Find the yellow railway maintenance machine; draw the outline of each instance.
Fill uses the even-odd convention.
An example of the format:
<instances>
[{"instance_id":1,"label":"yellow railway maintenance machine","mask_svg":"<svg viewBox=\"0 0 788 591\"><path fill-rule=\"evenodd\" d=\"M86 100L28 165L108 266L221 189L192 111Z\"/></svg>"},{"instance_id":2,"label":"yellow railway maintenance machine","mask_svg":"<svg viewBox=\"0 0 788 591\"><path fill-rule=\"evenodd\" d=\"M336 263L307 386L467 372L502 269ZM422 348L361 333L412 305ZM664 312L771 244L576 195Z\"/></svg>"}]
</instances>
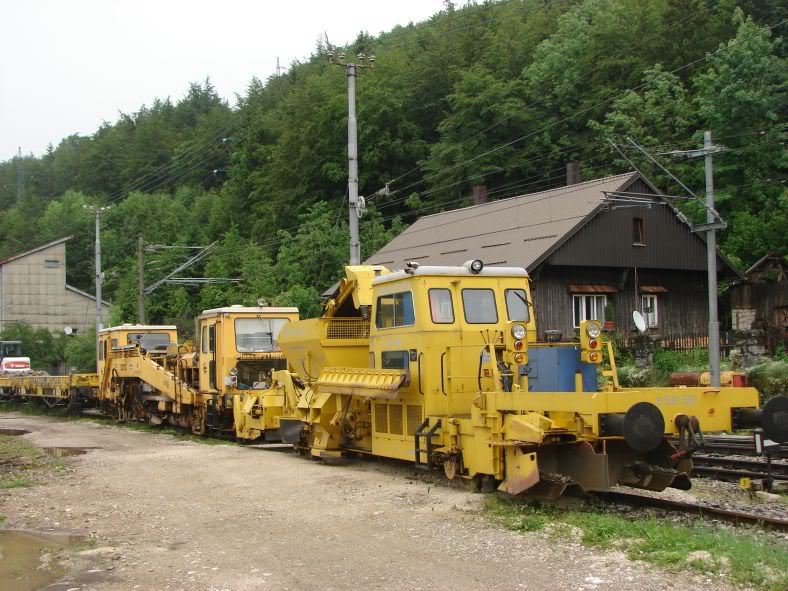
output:
<instances>
[{"instance_id":1,"label":"yellow railway maintenance machine","mask_svg":"<svg viewBox=\"0 0 788 591\"><path fill-rule=\"evenodd\" d=\"M196 320L197 346L190 343L178 344L176 326L148 326L126 325L106 329L100 332L100 394L104 407L120 420L144 420L156 424L166 423L190 429L197 434L209 433L218 436L237 436L243 439L255 439L265 432L266 438L276 439L281 405L276 407L277 394L270 392L270 372L286 368L284 357L278 348L277 337L283 325L299 318L297 308L251 307L231 306L204 311ZM268 393L266 412L262 410L262 392Z\"/></svg>"},{"instance_id":2,"label":"yellow railway maintenance machine","mask_svg":"<svg viewBox=\"0 0 788 591\"><path fill-rule=\"evenodd\" d=\"M391 272L380 266L349 266L336 298L328 302L322 318L290 323L281 330L280 346L300 379L285 371L275 372L273 388L282 404L279 433L282 440L319 457L333 457L345 452L359 452L412 461L421 469L443 467L448 478L463 477L514 494L525 493L554 498L569 490L603 491L618 483L653 490L688 486L692 451L698 431L728 431L741 426L763 426L771 439L784 442L788 434L785 397L759 411L757 390L750 388L677 387L634 389L619 388L611 346L604 342L598 321L583 322L578 343L537 343L527 274L523 268L485 267L481 261L471 261L460 267L420 266L412 262L404 271ZM604 350L611 366L602 372L603 387L596 386ZM667 441L670 434L682 436L678 449Z\"/></svg>"}]
</instances>

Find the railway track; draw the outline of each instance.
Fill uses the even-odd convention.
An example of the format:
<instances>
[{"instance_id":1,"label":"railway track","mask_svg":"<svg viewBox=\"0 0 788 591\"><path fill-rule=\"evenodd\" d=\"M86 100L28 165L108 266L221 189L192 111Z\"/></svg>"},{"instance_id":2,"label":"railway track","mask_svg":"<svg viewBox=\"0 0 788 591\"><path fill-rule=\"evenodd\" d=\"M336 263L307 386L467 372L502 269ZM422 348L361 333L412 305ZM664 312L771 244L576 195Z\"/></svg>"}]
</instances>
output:
<instances>
[{"instance_id":1,"label":"railway track","mask_svg":"<svg viewBox=\"0 0 788 591\"><path fill-rule=\"evenodd\" d=\"M729 454L747 456L755 456L756 452L753 437L745 435L705 435L703 452L712 453ZM777 452L774 456L775 459L782 458L788 459L788 444L782 444Z\"/></svg>"},{"instance_id":2,"label":"railway track","mask_svg":"<svg viewBox=\"0 0 788 591\"><path fill-rule=\"evenodd\" d=\"M594 495L606 502L620 504L630 505L638 507L650 507L679 512L728 522L736 525L743 524L751 524L758 525L764 528L782 532L788 532L788 520L766 515L710 506L702 503L692 503L617 491L597 493Z\"/></svg>"},{"instance_id":3,"label":"railway track","mask_svg":"<svg viewBox=\"0 0 788 591\"><path fill-rule=\"evenodd\" d=\"M693 471L695 475L729 481L737 481L741 478L764 479L769 477L775 480L783 480L788 481L788 463L779 461L771 463L771 468L764 459L733 457L718 455L693 454Z\"/></svg>"}]
</instances>

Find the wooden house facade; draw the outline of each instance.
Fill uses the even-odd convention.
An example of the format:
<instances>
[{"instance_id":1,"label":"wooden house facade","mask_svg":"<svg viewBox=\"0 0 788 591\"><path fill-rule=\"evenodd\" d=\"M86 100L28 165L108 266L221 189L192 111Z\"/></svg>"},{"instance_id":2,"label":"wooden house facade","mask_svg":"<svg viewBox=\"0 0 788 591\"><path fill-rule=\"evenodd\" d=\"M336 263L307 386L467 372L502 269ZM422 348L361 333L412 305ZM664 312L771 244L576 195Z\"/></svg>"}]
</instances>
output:
<instances>
[{"instance_id":1,"label":"wooden house facade","mask_svg":"<svg viewBox=\"0 0 788 591\"><path fill-rule=\"evenodd\" d=\"M422 217L366 262L400 269L408 260L429 265L456 265L472 259L481 259L487 265L524 266L529 272L540 339L548 331L557 331L565 339L571 338L581 319L609 319L621 333L629 334L633 331L632 312L639 309L647 320L650 335L673 339L707 334L708 308L705 242L669 203L657 196L658 192L636 172L581 183ZM718 260L720 277L738 277L737 272L722 256Z\"/></svg>"}]
</instances>

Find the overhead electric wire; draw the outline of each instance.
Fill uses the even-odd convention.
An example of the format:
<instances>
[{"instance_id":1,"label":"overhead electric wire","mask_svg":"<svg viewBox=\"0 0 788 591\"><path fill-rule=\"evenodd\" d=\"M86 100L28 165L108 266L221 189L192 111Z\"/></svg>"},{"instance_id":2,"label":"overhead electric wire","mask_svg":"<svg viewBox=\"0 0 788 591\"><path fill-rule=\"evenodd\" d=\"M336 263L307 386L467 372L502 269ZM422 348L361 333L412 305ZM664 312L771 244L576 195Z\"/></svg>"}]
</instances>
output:
<instances>
[{"instance_id":1,"label":"overhead electric wire","mask_svg":"<svg viewBox=\"0 0 788 591\"><path fill-rule=\"evenodd\" d=\"M406 186L398 191L403 191L411 187L478 160L483 157L497 152L505 148L516 144L524 140L583 114L608 104L625 95L642 89L651 85L654 81L647 81L633 87L618 92L614 95L604 100L570 114L540 128L499 145L473 157L445 168L419 181ZM773 29L788 21L788 18L776 24L766 27L743 39L733 41L712 52L708 52L703 56L667 72L671 74L681 71L696 64L707 60L742 43Z\"/></svg>"},{"instance_id":2,"label":"overhead electric wire","mask_svg":"<svg viewBox=\"0 0 788 591\"><path fill-rule=\"evenodd\" d=\"M446 172L450 171L507 147L515 144L525 139L591 110L607 104L619 97L631 92L639 90L651 84L651 82L644 83L622 91L611 97L584 109L575 112L538 130L531 132L464 161L442 170L420 181L428 180ZM765 31L769 31L785 23L788 19L784 19L783 21L760 30L756 33L743 39L734 41L721 47L717 50L672 70L668 73L675 73L708 59L761 34ZM482 175L494 174L495 170ZM415 185L410 185L400 190L404 190ZM15 251L20 250L15 247Z\"/></svg>"},{"instance_id":3,"label":"overhead electric wire","mask_svg":"<svg viewBox=\"0 0 788 591\"><path fill-rule=\"evenodd\" d=\"M598 64L593 68L580 75L580 80L587 77L611 61L629 53L646 43L653 36L647 36L643 40L613 56L609 57ZM497 121L488 127L461 141L460 146L482 135L514 117L516 115L512 114ZM704 10L700 9L686 16L677 23L671 23L664 27L654 31L655 37L668 29L672 28L696 16ZM390 185L404 177L422 168L421 163L416 167L388 182L387 185ZM545 99L541 98L527 105L520 110L528 109L543 103ZM398 192L414 185L410 185L402 189L394 190ZM419 184L427 179L423 179L415 184ZM427 160L428 161L434 159L434 157Z\"/></svg>"},{"instance_id":4,"label":"overhead electric wire","mask_svg":"<svg viewBox=\"0 0 788 591\"><path fill-rule=\"evenodd\" d=\"M524 195L514 196L497 201L515 200L513 204L498 208L494 211L473 213L467 216L450 220L445 222L413 230L407 229L399 236L404 236L426 231L433 231L439 228L487 215L492 215L518 207L523 204L523 200L529 197L536 197L542 193L546 193L562 188L553 186L540 191ZM519 225L505 230L498 230L476 234L472 236L427 242L417 245L386 250L386 254L399 251L428 246L440 243L453 241L527 227L532 227L560 221L566 221L572 219L578 219L585 216L571 216L567 218L552 219L547 222L541 222L534 224ZM779 178L775 179L758 179L753 182L730 187L718 187L717 192L736 191L761 184L766 181L784 183L787 178ZM575 188L568 187L560 194L546 196L525 200L529 204L540 202L548 199L565 197L587 187L579 186ZM455 209L444 212L436 212L432 215L459 211ZM608 162L594 168L609 166ZM672 200L672 196L665 198L668 202ZM577 184L586 185L590 180ZM458 209L469 209L467 207Z\"/></svg>"},{"instance_id":5,"label":"overhead electric wire","mask_svg":"<svg viewBox=\"0 0 788 591\"><path fill-rule=\"evenodd\" d=\"M192 154L188 160L182 163L176 161L181 155L177 155L168 163L169 167L191 165L187 168L182 168L178 172L174 169L168 173L152 178L148 174L133 183L133 188L122 189L110 194L110 197L104 200L101 206L105 207L114 203L127 196L132 192L140 191L151 192L165 184L181 178L197 168L219 153L222 146L212 144L239 125L240 118L236 118L231 124L223 126L218 133L214 133L210 138L197 144L194 151L201 150L199 154ZM53 232L46 235L41 235L33 242L17 247L10 247L0 252L0 259L20 251L25 250L58 238L63 232ZM86 259L78 259L71 262L81 262Z\"/></svg>"},{"instance_id":6,"label":"overhead electric wire","mask_svg":"<svg viewBox=\"0 0 788 591\"><path fill-rule=\"evenodd\" d=\"M454 28L431 35L428 41L433 39L442 37L454 33L488 25L489 24L512 16L511 14L507 14L478 23ZM514 11L514 15L520 13L524 15L528 14L537 10L544 9L554 5L572 1L570 0L545 0L544 4L534 6L530 6L526 9L522 11ZM406 42L392 46L390 49L395 49L423 42L423 39L416 39L411 41Z\"/></svg>"},{"instance_id":7,"label":"overhead electric wire","mask_svg":"<svg viewBox=\"0 0 788 591\"><path fill-rule=\"evenodd\" d=\"M526 187L539 188L539 191L523 194L522 193L510 196L506 199L514 199L555 189L560 188L560 185L556 186L555 182L552 181L565 178L564 174L540 179L530 183L525 183L518 188L522 189ZM402 214L391 215L382 218L383 222L405 215L409 215L413 213L423 213L431 209L441 207L445 207L447 203L435 203L424 206ZM595 170L614 165L614 162L605 162L599 165L591 167L588 167L584 170ZM435 214L465 209L473 206L463 206L463 207L447 210L444 212L435 212ZM571 194L576 190L572 189L564 194ZM505 199L498 199L487 203L494 203ZM494 189L487 194L494 194L498 189ZM590 181L584 181L577 184L583 184ZM461 221L466 218L461 218L455 221Z\"/></svg>"},{"instance_id":8,"label":"overhead electric wire","mask_svg":"<svg viewBox=\"0 0 788 591\"><path fill-rule=\"evenodd\" d=\"M501 0L499 1L491 1L481 6L468 2L457 10L459 13L458 18L469 19L476 15L475 10L484 9L490 9L494 10L498 8L519 0ZM397 32L385 34L385 38L378 38L379 43L391 41L393 39L414 34L431 27L435 27L435 23L432 19L437 15L433 15L429 20L425 21L420 24L411 26L410 24L401 28L402 30ZM451 19L447 11L446 16Z\"/></svg>"}]
</instances>

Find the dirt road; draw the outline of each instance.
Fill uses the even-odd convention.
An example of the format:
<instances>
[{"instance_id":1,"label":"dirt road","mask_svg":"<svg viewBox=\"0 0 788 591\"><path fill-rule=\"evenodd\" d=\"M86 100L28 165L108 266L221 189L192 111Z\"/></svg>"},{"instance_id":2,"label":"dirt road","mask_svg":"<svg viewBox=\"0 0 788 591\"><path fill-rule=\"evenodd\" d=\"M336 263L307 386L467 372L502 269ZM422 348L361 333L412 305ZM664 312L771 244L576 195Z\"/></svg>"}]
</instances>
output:
<instances>
[{"instance_id":1,"label":"dirt road","mask_svg":"<svg viewBox=\"0 0 788 591\"><path fill-rule=\"evenodd\" d=\"M638 562L631 562L618 552L595 552L576 543L552 541L545 533L518 534L490 525L480 513L484 496L418 480L409 466L357 461L342 465L328 465L298 457L289 452L254 449L233 445L205 445L165 436L90 423L0 414L0 428L28 428L27 438L36 445L98 447L83 455L69 458L69 470L45 485L0 492L0 512L16 527L80 530L95 537L96 547L74 556L65 579L47 590L279 590L468 589L593 590L721 589L719 581L665 573Z\"/></svg>"}]
</instances>

